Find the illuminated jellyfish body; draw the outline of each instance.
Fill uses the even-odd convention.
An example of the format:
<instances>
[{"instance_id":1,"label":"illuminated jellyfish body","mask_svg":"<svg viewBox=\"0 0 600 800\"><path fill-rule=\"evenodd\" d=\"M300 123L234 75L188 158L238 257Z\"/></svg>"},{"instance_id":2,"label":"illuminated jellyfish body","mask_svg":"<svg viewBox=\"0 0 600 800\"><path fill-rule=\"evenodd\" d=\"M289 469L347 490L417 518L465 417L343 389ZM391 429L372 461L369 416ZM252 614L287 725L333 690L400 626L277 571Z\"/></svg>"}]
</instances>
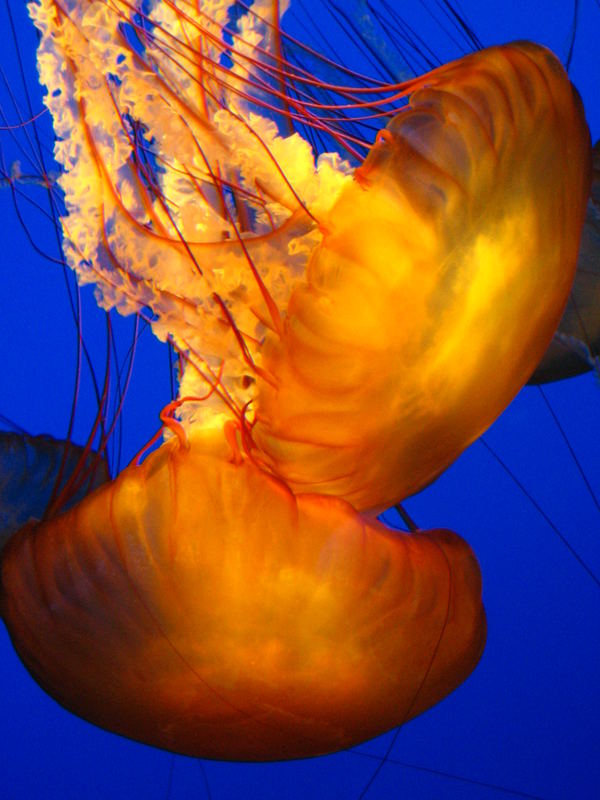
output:
<instances>
[{"instance_id":1,"label":"illuminated jellyfish body","mask_svg":"<svg viewBox=\"0 0 600 800\"><path fill-rule=\"evenodd\" d=\"M260 760L311 756L342 749L400 724L439 701L468 675L479 659L485 635L478 566L466 545L448 532L393 536L356 511L384 508L427 485L494 420L534 370L556 329L572 282L589 183L589 137L580 103L556 58L539 46L523 44L483 51L391 90L411 105L392 118L352 181L347 166L323 155L315 168L308 145L297 135L285 137L260 114L279 20L268 20L269 3L240 18L227 70L220 62L225 16L156 3L145 30L119 4L50 2L31 8L42 35L38 60L58 138L55 155L64 168L66 254L83 282L96 282L103 303L125 312L152 308L156 333L169 336L185 361L181 393L202 397L181 423L169 422L178 437L65 514L22 529L4 548L1 613L21 657L40 683L65 706L111 730L191 756ZM296 102L290 87L281 102L292 116L315 106ZM142 137L155 143L158 170L143 160ZM282 85L276 70L272 95Z\"/></svg>"}]
</instances>

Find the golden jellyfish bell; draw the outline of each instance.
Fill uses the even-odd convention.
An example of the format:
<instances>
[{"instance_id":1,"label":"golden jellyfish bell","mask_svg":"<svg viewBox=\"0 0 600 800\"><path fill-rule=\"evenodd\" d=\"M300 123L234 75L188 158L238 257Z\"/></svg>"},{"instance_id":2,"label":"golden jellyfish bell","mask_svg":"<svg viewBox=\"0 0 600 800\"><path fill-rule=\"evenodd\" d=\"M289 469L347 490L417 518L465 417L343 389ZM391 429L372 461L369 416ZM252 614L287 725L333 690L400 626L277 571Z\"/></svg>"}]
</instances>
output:
<instances>
[{"instance_id":1,"label":"golden jellyfish bell","mask_svg":"<svg viewBox=\"0 0 600 800\"><path fill-rule=\"evenodd\" d=\"M24 528L8 545L2 561L2 613L21 658L40 684L61 703L84 718L123 735L184 754L232 760L268 760L311 756L343 749L392 728L439 701L469 675L484 648L485 630L478 565L468 545L448 530L399 535L374 521L363 520L346 502L328 496L296 495L246 460L232 464L226 443L218 432L193 435L187 452L174 441L165 445L139 467L126 469L107 491L96 492L73 510L37 528Z\"/></svg>"},{"instance_id":2,"label":"golden jellyfish bell","mask_svg":"<svg viewBox=\"0 0 600 800\"><path fill-rule=\"evenodd\" d=\"M384 508L427 485L491 424L529 377L545 351L560 318L572 282L589 185L589 135L580 101L555 57L540 46L524 43L479 52L441 68L412 83L409 107L398 114L380 135L352 185L345 187L325 222L326 235L311 257L306 282L292 293L283 337L267 336L263 365L277 382L262 385L253 437L275 471L297 491L320 491L345 497L358 508Z\"/></svg>"},{"instance_id":3,"label":"golden jellyfish bell","mask_svg":"<svg viewBox=\"0 0 600 800\"><path fill-rule=\"evenodd\" d=\"M145 51L126 42L122 27L127 5L71 2L61 7L48 0L34 11L42 34L40 56L56 126L68 215L63 222L71 262L82 280L97 282L102 302L127 312L151 306L157 333L172 340L186 362L183 387L197 380L211 396L188 412L177 438L63 515L22 529L3 551L1 609L16 648L36 679L65 706L111 730L177 751L223 758L266 759L312 755L344 747L401 723L438 701L470 673L479 658L485 633L478 566L468 547L453 533L395 535L357 511L397 500L437 475L493 418L525 380L546 346L566 299L587 190L589 152L585 121L563 70L548 52L531 44L493 48L402 87L414 105L395 120L352 182L349 168L332 156L315 167L306 141L281 135L249 102L258 91L244 57L270 42L274 34L254 13L245 18L233 65L224 78L219 57L221 23L170 4L157 5ZM153 140L161 168L155 172L135 159ZM561 259L542 248L539 227L552 229ZM525 318L524 330L515 335L513 304ZM423 353L433 357L422 379L416 363ZM542 255L550 262L543 282L536 268Z\"/></svg>"}]
</instances>

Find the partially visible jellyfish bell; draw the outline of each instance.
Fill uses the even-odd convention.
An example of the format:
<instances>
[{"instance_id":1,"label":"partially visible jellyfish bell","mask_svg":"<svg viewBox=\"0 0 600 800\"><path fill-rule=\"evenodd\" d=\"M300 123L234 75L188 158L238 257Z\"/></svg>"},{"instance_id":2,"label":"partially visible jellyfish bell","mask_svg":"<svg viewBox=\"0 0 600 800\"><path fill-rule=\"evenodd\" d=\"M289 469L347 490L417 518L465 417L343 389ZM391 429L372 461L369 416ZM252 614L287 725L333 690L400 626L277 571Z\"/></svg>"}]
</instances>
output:
<instances>
[{"instance_id":1,"label":"partially visible jellyfish bell","mask_svg":"<svg viewBox=\"0 0 600 800\"><path fill-rule=\"evenodd\" d=\"M565 311L550 346L532 376L530 383L544 383L572 377L592 369L600 374L600 163L600 141L595 144L593 151L593 179L582 234L575 278Z\"/></svg>"},{"instance_id":2,"label":"partially visible jellyfish bell","mask_svg":"<svg viewBox=\"0 0 600 800\"><path fill-rule=\"evenodd\" d=\"M271 2L254 3L225 42L226 6L212 13L173 3L154 4L146 19L123 3L45 1L31 9L42 36L38 60L58 138L56 150L68 214L63 221L67 257L82 281L97 284L100 303L126 313L152 311L154 332L173 343L184 364L181 389L183 416L168 424L177 437L64 514L20 530L3 551L0 608L18 652L39 683L65 706L110 730L179 752L223 758L267 759L306 756L336 750L396 726L440 700L470 674L481 653L485 632L478 564L467 545L448 531L395 535L360 510L390 505L432 480L494 419L528 378L549 342L568 295L589 185L589 137L580 103L557 59L541 47L527 43L491 48L387 91L387 103L409 96L411 104L393 117L356 173L334 153L316 163L307 140L284 131L289 120L323 129L349 151L353 143L340 118L308 93L313 77L281 66L277 44L279 30ZM354 101L351 87L346 106L378 114L379 100Z\"/></svg>"},{"instance_id":3,"label":"partially visible jellyfish bell","mask_svg":"<svg viewBox=\"0 0 600 800\"><path fill-rule=\"evenodd\" d=\"M110 477L106 460L84 447L77 446L68 441L56 440L49 436L30 437L22 432L0 431L0 550L7 539L31 519L41 519L63 491L68 501L60 507L67 508L79 502L94 489L108 481Z\"/></svg>"}]
</instances>

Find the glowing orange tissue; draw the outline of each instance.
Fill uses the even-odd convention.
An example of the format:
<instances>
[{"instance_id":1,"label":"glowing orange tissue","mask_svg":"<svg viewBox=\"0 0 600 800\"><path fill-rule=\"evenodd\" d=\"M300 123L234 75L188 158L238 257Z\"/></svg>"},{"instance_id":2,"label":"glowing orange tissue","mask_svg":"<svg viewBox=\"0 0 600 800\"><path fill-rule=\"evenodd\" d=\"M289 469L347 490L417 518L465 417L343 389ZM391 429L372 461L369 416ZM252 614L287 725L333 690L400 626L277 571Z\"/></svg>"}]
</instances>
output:
<instances>
[{"instance_id":1,"label":"glowing orange tissue","mask_svg":"<svg viewBox=\"0 0 600 800\"><path fill-rule=\"evenodd\" d=\"M107 491L95 493L70 512L37 529L25 528L8 545L2 564L2 612L24 663L54 697L81 716L118 733L178 752L215 758L264 760L301 757L343 749L413 717L442 698L466 678L481 654L486 634L478 565L467 544L447 530L401 535L361 518L345 501L325 496L295 494L246 460L236 466L220 433L192 435L188 452L172 441L138 467L125 471Z\"/></svg>"},{"instance_id":2,"label":"glowing orange tissue","mask_svg":"<svg viewBox=\"0 0 600 800\"><path fill-rule=\"evenodd\" d=\"M383 509L426 486L490 425L528 379L547 348L562 313L573 278L589 184L589 137L580 101L554 56L539 46L523 43L479 52L413 81L409 107L393 118L378 138L352 184L346 186L325 220L326 234L311 256L305 282L291 295L282 336L267 335L263 364L276 381L260 383L254 440L267 455L268 464L297 491L316 491L346 497L355 507Z\"/></svg>"},{"instance_id":3,"label":"glowing orange tissue","mask_svg":"<svg viewBox=\"0 0 600 800\"><path fill-rule=\"evenodd\" d=\"M82 283L95 283L99 304L126 314L152 312L153 333L173 346L181 363L179 400L163 413L166 440L159 449L60 514L60 498L42 523L29 522L10 538L1 554L0 611L20 657L36 680L65 707L110 731L177 752L208 758L262 760L306 757L346 748L407 721L442 699L471 674L482 652L486 635L479 566L467 543L445 530L398 533L375 521L375 514L432 482L504 409L539 364L562 314L572 282L590 183L590 141L580 100L556 58L541 46L523 42L484 50L403 84L377 88L364 98L354 88L322 83L283 60L277 2L258 0L232 23L224 3L153 2L145 20L123 0L41 0L29 8L41 35L38 62L57 136L55 152L67 213L62 220L66 257ZM347 121L360 114L382 121L374 142L360 142ZM315 128L331 143L331 152L314 153L301 126Z\"/></svg>"}]
</instances>

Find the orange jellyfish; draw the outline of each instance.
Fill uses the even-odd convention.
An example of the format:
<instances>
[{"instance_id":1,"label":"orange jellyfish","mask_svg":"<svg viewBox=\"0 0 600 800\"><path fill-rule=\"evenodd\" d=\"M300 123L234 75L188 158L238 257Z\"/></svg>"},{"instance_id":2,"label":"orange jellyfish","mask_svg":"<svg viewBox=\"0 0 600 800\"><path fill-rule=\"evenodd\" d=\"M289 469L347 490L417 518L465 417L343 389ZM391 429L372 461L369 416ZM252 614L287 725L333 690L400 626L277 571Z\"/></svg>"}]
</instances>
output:
<instances>
[{"instance_id":1,"label":"orange jellyfish","mask_svg":"<svg viewBox=\"0 0 600 800\"><path fill-rule=\"evenodd\" d=\"M266 461L268 461L269 465L275 472L279 472L280 468L273 456L273 450L265 447L262 450L258 444L255 450L252 446L249 451L249 454L257 458L257 460L262 461L264 466ZM364 172L367 173L365 177L365 183L368 183L369 180L373 181L373 172L369 173L369 169L374 165L376 166L373 171L375 174L375 183L377 180L377 170L379 169L379 165L377 162L377 155L382 155L379 153L374 153L372 159L365 166ZM251 373L245 377L249 380L245 382L254 380L259 383L264 380L266 384L265 391L267 393L272 390L275 391L277 387L273 387L273 381L268 380L269 376L263 376L260 372L255 375ZM244 472L247 472L252 469L251 463L241 449L238 458L246 460L240 465L240 469ZM278 365L281 361L281 357L274 346L275 354L270 357L273 359L271 363ZM275 487L278 492L281 488L281 484L277 483L274 479L268 477L267 484L270 486ZM150 463L160 462L162 457L164 463L165 456L164 455L160 457L157 456L152 462L148 462L148 470L152 471ZM227 471L234 468L225 465L224 460L220 459L217 463ZM216 448L215 452L219 452L225 447L225 443L221 440L219 440L219 444ZM265 400L263 408L263 417L266 417L265 410L269 408L268 404L271 400ZM331 501L325 500L319 500L319 505L329 505ZM232 337L232 332L231 327L228 331L225 326L226 335L231 339ZM190 432L189 438L192 443L192 453L194 450L194 438ZM293 464L298 464L298 459L295 454L291 459ZM325 242L327 237L331 235L331 231L325 230ZM242 423L239 424L245 434L248 432ZM231 450L235 459L236 456L236 450L235 446ZM342 508L344 507L334 503L332 508ZM361 191L368 191L369 186L361 187ZM428 473L424 481L429 479L434 476ZM256 263L261 263L258 255L252 258L256 258ZM281 380L281 385L285 387L287 384L285 380ZM130 490L128 489L125 480L123 483L126 492ZM253 429L250 430L248 435L252 437L253 435ZM86 510L83 506L78 513L82 513ZM382 171L385 178L389 177L385 174L385 166ZM233 186L238 187L242 184L238 182ZM383 503L389 499L384 495ZM264 321L265 316L263 312L261 321ZM264 424L264 419L259 420L260 424ZM244 369L248 369L248 363L246 362ZM217 388L221 388L223 384L219 383ZM295 428L295 423L293 420L291 426ZM277 658L277 653L273 653L274 658ZM318 267L318 258L315 258L315 263L316 261ZM379 498L377 498L377 502L373 504L379 504ZM371 504L365 500L366 506ZM390 144L390 142L384 142L381 144ZM115 489L115 495L120 493ZM274 334L267 334L267 336L274 336ZM242 422L246 419L242 416ZM229 448L226 454L230 454ZM324 250L323 246L319 252ZM144 470L147 468L143 467L140 469ZM239 493L236 493L236 497L238 497ZM240 360L239 353L238 355L238 360ZM172 444L171 448L176 447ZM345 492L340 492L341 494L345 494ZM218 471L217 469L217 474L221 474ZM233 334L235 334L235 330L233 330ZM253 438L251 442L255 442ZM240 444L244 444L243 440ZM212 449L212 441L210 446ZM55 531L59 530L55 527ZM285 404L282 405L285 409ZM67 221L67 228L69 223ZM138 478L140 474L138 471ZM260 478L262 479L262 472ZM299 490L295 487L297 492ZM223 250L226 248L220 248ZM259 397L259 403L260 401L260 395ZM333 494L335 492L329 492ZM238 252L239 254L239 247Z\"/></svg>"}]
</instances>

